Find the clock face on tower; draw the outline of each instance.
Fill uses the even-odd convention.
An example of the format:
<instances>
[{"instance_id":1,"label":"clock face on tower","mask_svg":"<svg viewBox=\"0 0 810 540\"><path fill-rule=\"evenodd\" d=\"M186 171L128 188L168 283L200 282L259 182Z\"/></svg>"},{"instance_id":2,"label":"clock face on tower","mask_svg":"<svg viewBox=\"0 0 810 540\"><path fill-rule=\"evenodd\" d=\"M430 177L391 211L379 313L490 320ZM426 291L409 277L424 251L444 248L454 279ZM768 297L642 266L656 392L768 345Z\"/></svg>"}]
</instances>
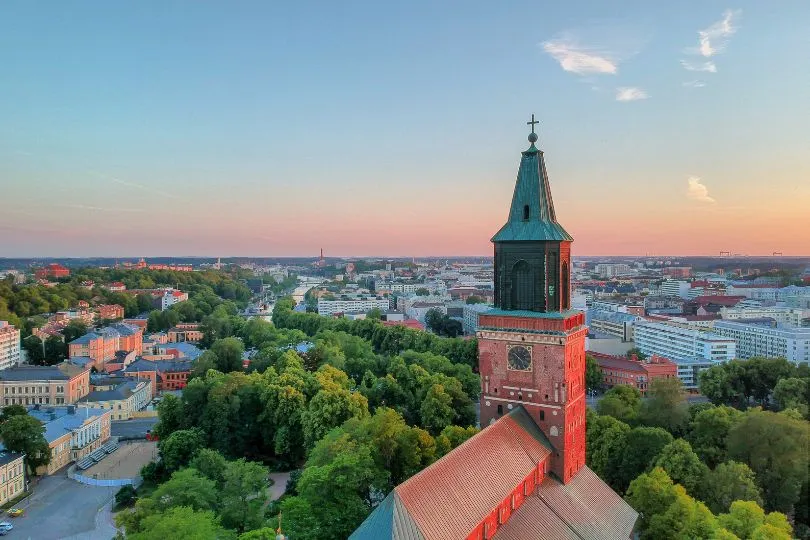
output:
<instances>
[{"instance_id":1,"label":"clock face on tower","mask_svg":"<svg viewBox=\"0 0 810 540\"><path fill-rule=\"evenodd\" d=\"M508 369L519 371L531 371L532 367L531 350L530 348L522 345L514 345L509 347L508 354Z\"/></svg>"}]
</instances>

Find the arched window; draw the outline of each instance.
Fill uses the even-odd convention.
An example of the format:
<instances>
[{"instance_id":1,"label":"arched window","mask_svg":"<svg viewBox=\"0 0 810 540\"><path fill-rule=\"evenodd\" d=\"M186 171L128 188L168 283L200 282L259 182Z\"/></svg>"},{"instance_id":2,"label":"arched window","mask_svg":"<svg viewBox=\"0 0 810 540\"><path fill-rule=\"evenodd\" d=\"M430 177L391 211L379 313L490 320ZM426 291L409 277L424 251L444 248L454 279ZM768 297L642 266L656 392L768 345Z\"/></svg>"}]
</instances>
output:
<instances>
[{"instance_id":1,"label":"arched window","mask_svg":"<svg viewBox=\"0 0 810 540\"><path fill-rule=\"evenodd\" d=\"M558 254L553 252L548 254L548 309L551 311L557 311L559 308L558 293L559 295L559 271Z\"/></svg>"},{"instance_id":2,"label":"arched window","mask_svg":"<svg viewBox=\"0 0 810 540\"><path fill-rule=\"evenodd\" d=\"M524 205L523 210L523 219L524 221L528 221L529 219L530 209L529 205Z\"/></svg>"},{"instance_id":3,"label":"arched window","mask_svg":"<svg viewBox=\"0 0 810 540\"><path fill-rule=\"evenodd\" d=\"M511 308L518 310L531 310L533 306L533 301L535 297L535 289L532 277L534 273L528 263L524 260L520 260L512 267L511 278Z\"/></svg>"}]
</instances>

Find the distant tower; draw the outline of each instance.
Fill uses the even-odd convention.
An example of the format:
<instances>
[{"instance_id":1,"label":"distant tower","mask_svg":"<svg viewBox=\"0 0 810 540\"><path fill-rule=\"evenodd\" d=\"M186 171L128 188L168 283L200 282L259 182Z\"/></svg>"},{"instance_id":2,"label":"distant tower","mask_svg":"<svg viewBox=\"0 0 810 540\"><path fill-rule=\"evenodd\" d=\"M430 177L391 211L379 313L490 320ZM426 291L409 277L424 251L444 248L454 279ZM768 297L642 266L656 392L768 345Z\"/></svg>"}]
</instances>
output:
<instances>
[{"instance_id":1,"label":"distant tower","mask_svg":"<svg viewBox=\"0 0 810 540\"><path fill-rule=\"evenodd\" d=\"M480 421L483 428L519 404L524 406L555 447L551 470L566 484L585 464L585 340L587 333L583 313L570 309L570 267L572 238L556 220L543 153L534 145L538 138L534 130L535 120L532 114L532 131L529 136L530 148L523 152L507 223L494 235L495 308L479 315L479 366L482 384Z\"/></svg>"}]
</instances>

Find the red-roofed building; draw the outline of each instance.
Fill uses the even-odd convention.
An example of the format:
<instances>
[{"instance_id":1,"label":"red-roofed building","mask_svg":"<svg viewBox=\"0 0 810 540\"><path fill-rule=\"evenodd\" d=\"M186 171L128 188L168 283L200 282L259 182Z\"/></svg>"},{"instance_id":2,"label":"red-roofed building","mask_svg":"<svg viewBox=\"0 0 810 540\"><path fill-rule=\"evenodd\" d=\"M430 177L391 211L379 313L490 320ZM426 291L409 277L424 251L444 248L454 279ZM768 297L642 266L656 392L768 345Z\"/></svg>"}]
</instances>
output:
<instances>
[{"instance_id":1,"label":"red-roofed building","mask_svg":"<svg viewBox=\"0 0 810 540\"><path fill-rule=\"evenodd\" d=\"M416 319L409 319L405 320L382 321L383 326L404 326L412 329L419 330L425 330L425 326Z\"/></svg>"},{"instance_id":2,"label":"red-roofed building","mask_svg":"<svg viewBox=\"0 0 810 540\"><path fill-rule=\"evenodd\" d=\"M588 352L595 359L603 376L604 387L611 388L617 385L635 386L644 396L647 391L652 380L659 378L677 378L677 365L669 360L657 355L653 355L648 359L640 362L635 355L631 359L621 356L616 356L594 352Z\"/></svg>"},{"instance_id":3,"label":"red-roofed building","mask_svg":"<svg viewBox=\"0 0 810 540\"><path fill-rule=\"evenodd\" d=\"M43 268L41 268L35 271L35 278L45 280L49 278L62 278L70 276L70 270L58 263L52 263Z\"/></svg>"},{"instance_id":4,"label":"red-roofed building","mask_svg":"<svg viewBox=\"0 0 810 540\"><path fill-rule=\"evenodd\" d=\"M112 320L121 319L124 317L124 308L117 304L106 304L102 305L99 305L95 308L97 311L100 319Z\"/></svg>"},{"instance_id":5,"label":"red-roofed building","mask_svg":"<svg viewBox=\"0 0 810 540\"><path fill-rule=\"evenodd\" d=\"M110 291L115 292L125 291L126 287L124 283L122 282L113 282L109 284L105 287Z\"/></svg>"}]
</instances>

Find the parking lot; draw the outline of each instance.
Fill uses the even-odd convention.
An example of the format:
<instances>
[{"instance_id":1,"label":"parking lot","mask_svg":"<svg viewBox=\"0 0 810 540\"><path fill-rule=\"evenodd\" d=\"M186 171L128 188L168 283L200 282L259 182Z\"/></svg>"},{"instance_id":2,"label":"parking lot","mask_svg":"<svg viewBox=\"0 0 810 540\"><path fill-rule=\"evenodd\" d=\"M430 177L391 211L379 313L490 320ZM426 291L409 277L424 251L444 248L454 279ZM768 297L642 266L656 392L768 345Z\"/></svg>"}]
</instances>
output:
<instances>
[{"instance_id":1,"label":"parking lot","mask_svg":"<svg viewBox=\"0 0 810 540\"><path fill-rule=\"evenodd\" d=\"M7 537L32 540L109 540L116 534L108 511L99 511L112 499L118 488L112 487L97 487L80 484L69 479L62 472L52 476L43 478L37 485L32 496L20 503L19 507L25 509L25 514L17 518L10 518L4 513L1 519L11 522L15 527Z\"/></svg>"}]
</instances>

